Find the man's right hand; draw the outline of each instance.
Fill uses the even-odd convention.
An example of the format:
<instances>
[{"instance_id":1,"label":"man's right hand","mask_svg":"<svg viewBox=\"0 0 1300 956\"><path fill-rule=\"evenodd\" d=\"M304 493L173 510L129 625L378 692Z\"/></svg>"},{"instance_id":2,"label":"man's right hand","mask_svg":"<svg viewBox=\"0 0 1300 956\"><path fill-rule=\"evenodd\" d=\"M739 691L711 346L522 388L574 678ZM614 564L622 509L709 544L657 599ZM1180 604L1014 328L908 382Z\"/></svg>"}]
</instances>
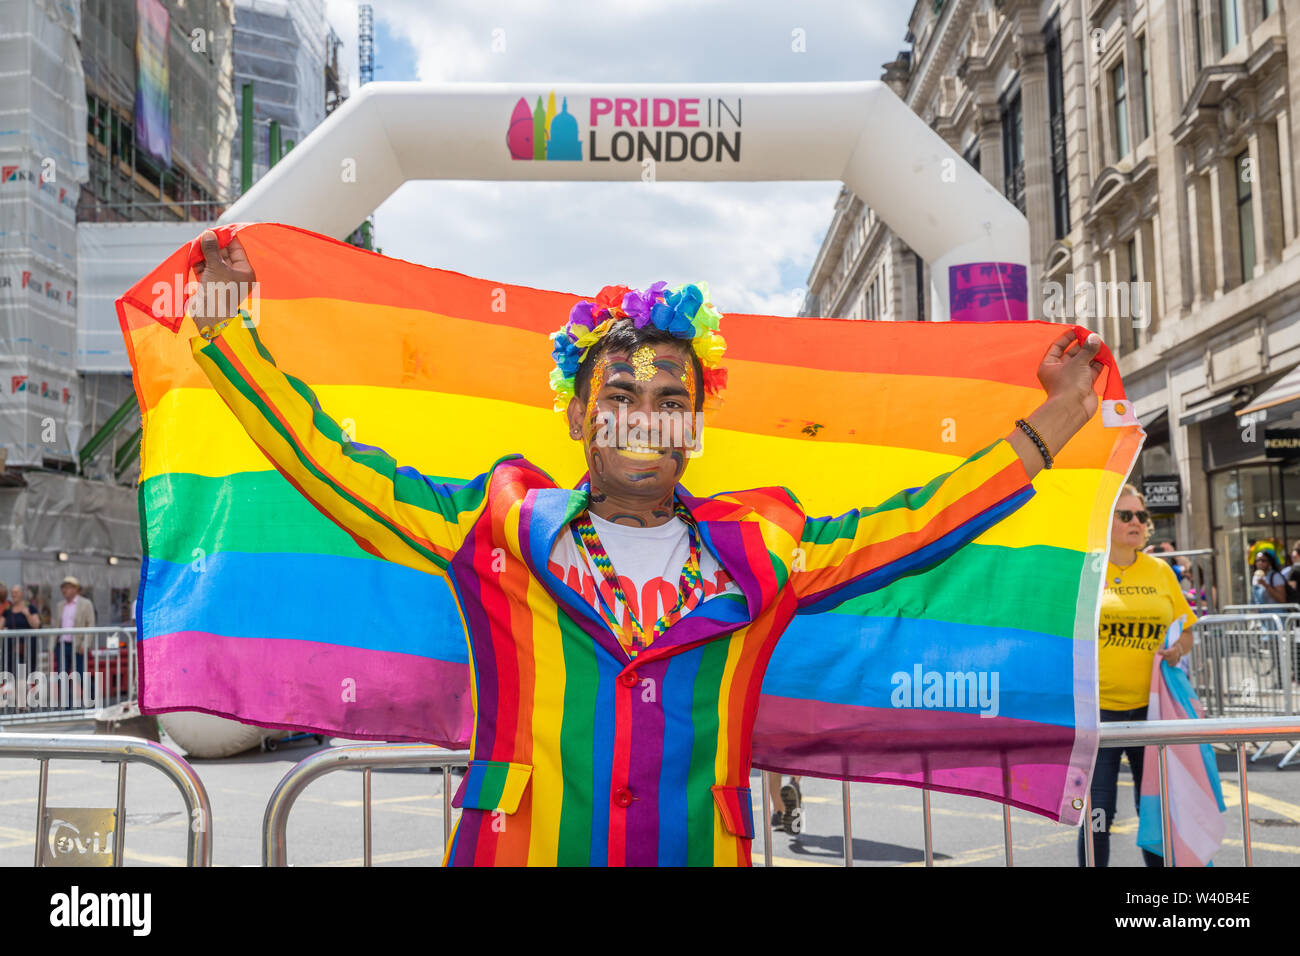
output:
<instances>
[{"instance_id":1,"label":"man's right hand","mask_svg":"<svg viewBox=\"0 0 1300 956\"><path fill-rule=\"evenodd\" d=\"M253 291L256 278L246 253L237 237L232 238L225 248L220 247L215 232L206 229L198 238L204 259L193 267L201 289L192 300L190 311L195 320L218 320L230 318L237 314L240 303Z\"/></svg>"}]
</instances>

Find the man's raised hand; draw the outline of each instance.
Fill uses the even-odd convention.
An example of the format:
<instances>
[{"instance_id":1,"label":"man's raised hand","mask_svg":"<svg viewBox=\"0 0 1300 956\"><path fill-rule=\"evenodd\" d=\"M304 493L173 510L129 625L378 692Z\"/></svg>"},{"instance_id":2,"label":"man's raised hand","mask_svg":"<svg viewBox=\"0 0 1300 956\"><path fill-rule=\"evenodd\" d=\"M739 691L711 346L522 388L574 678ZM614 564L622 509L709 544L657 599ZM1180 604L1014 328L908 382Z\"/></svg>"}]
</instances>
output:
<instances>
[{"instance_id":1,"label":"man's raised hand","mask_svg":"<svg viewBox=\"0 0 1300 956\"><path fill-rule=\"evenodd\" d=\"M1037 375L1050 401L1056 400L1075 407L1079 417L1079 428L1095 414L1099 400L1094 388L1097 379L1104 366L1095 359L1102 344L1100 336L1092 332L1081 345L1073 331L1067 331L1051 343L1040 364Z\"/></svg>"},{"instance_id":2,"label":"man's raised hand","mask_svg":"<svg viewBox=\"0 0 1300 956\"><path fill-rule=\"evenodd\" d=\"M1095 390L1095 383L1104 366L1095 359L1103 342L1094 332L1080 345L1073 331L1066 331L1049 346L1037 370L1037 376L1047 395L1046 400L1026 419L1046 444L1051 455L1057 455L1072 436L1086 424L1097 411L1099 400ZM1007 437L1031 478L1044 467L1045 462L1036 444L1017 426Z\"/></svg>"},{"instance_id":3,"label":"man's raised hand","mask_svg":"<svg viewBox=\"0 0 1300 956\"><path fill-rule=\"evenodd\" d=\"M200 286L198 293L191 300L190 313L197 320L219 320L232 317L237 313L241 302L255 292L256 276L238 237L233 237L226 247L220 247L216 233L207 229L198 237L203 259L193 267Z\"/></svg>"}]
</instances>

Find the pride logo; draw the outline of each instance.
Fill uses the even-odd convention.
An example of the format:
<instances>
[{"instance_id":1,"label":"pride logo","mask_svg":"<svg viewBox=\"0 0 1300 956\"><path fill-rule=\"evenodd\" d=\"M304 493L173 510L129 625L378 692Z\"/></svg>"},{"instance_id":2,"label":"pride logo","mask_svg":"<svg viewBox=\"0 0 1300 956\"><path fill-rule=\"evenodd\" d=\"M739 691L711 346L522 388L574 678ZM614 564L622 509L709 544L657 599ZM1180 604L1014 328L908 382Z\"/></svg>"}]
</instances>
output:
<instances>
[{"instance_id":1,"label":"pride logo","mask_svg":"<svg viewBox=\"0 0 1300 956\"><path fill-rule=\"evenodd\" d=\"M538 95L535 107L531 111L525 98L519 98L511 116L506 143L514 160L561 160L582 161L581 142L576 118L568 112L566 97L557 113L555 93L551 90L544 108L542 97Z\"/></svg>"}]
</instances>

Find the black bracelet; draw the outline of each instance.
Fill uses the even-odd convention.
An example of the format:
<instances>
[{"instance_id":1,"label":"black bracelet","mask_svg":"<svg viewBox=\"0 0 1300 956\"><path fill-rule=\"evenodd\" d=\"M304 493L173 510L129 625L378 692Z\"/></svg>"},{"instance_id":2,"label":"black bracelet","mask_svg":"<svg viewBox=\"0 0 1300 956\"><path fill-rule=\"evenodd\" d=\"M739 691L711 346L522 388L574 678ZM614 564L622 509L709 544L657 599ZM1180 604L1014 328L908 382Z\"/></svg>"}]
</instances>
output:
<instances>
[{"instance_id":1,"label":"black bracelet","mask_svg":"<svg viewBox=\"0 0 1300 956\"><path fill-rule=\"evenodd\" d=\"M1043 458L1045 468L1050 470L1053 466L1053 458L1048 449L1044 441L1033 426L1024 419L1018 419L1015 423L1035 444Z\"/></svg>"}]
</instances>

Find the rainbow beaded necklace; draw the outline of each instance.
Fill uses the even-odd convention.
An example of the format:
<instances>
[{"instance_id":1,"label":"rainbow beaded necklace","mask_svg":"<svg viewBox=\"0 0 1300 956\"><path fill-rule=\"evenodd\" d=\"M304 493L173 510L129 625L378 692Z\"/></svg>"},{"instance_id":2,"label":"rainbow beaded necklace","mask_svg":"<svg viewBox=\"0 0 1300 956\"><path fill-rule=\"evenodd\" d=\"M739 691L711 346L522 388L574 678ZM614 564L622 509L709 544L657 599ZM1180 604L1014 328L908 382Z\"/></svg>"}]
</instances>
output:
<instances>
[{"instance_id":1,"label":"rainbow beaded necklace","mask_svg":"<svg viewBox=\"0 0 1300 956\"><path fill-rule=\"evenodd\" d=\"M612 630L616 633L631 658L635 658L640 650L646 648L663 633L693 593L702 586L698 529L692 515L681 502L676 501L673 514L685 522L688 530L689 554L681 573L676 605L654 622L649 640L626 598L610 558L600 541L594 525L586 512L572 522L572 531L580 548L585 548L595 566L609 584L614 596L623 606L631 622L632 630L629 640L600 588L596 589L602 611Z\"/></svg>"}]
</instances>

